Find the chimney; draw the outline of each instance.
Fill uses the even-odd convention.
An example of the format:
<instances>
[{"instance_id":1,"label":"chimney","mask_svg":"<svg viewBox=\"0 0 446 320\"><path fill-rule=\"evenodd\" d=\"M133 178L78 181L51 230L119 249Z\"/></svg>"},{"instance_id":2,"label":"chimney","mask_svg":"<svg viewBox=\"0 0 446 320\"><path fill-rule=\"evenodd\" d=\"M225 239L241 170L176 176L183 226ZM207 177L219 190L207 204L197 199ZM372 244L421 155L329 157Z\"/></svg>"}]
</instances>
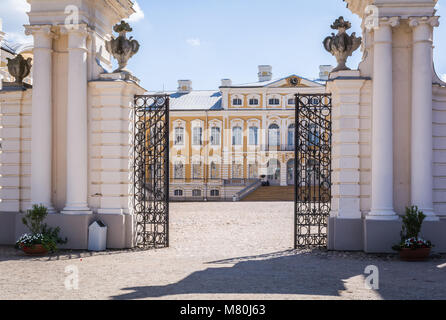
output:
<instances>
[{"instance_id":1,"label":"chimney","mask_svg":"<svg viewBox=\"0 0 446 320\"><path fill-rule=\"evenodd\" d=\"M190 80L178 80L178 92L181 93L190 93L192 90L192 81Z\"/></svg>"},{"instance_id":2,"label":"chimney","mask_svg":"<svg viewBox=\"0 0 446 320\"><path fill-rule=\"evenodd\" d=\"M263 82L272 80L272 66L268 65L262 65L258 66L259 71L258 75L259 79L259 82Z\"/></svg>"},{"instance_id":3,"label":"chimney","mask_svg":"<svg viewBox=\"0 0 446 320\"><path fill-rule=\"evenodd\" d=\"M334 68L333 66L329 65L322 65L318 68L320 69L319 78L320 80L327 81L329 80L329 76L331 72Z\"/></svg>"},{"instance_id":4,"label":"chimney","mask_svg":"<svg viewBox=\"0 0 446 320\"><path fill-rule=\"evenodd\" d=\"M231 87L232 85L232 80L230 79L222 79L221 82L221 87Z\"/></svg>"}]
</instances>

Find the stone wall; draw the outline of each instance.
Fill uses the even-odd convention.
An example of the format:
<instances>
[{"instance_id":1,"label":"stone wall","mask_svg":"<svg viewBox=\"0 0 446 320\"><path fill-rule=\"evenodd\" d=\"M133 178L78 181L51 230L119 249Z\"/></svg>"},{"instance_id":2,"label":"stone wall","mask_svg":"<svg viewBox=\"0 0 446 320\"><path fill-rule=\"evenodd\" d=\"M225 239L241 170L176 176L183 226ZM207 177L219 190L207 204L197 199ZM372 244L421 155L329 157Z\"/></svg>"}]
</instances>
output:
<instances>
[{"instance_id":1,"label":"stone wall","mask_svg":"<svg viewBox=\"0 0 446 320\"><path fill-rule=\"evenodd\" d=\"M433 127L434 161L433 171L434 177L434 187L433 191L434 201L434 208L437 215L444 217L446 217L446 87L440 87L439 85L435 85L433 89Z\"/></svg>"},{"instance_id":2,"label":"stone wall","mask_svg":"<svg viewBox=\"0 0 446 320\"><path fill-rule=\"evenodd\" d=\"M31 146L31 105L32 89L23 90L21 87L12 91L6 90L0 92L0 135L1 139L0 170L0 200L0 212L17 212L24 211L29 208L30 204Z\"/></svg>"}]
</instances>

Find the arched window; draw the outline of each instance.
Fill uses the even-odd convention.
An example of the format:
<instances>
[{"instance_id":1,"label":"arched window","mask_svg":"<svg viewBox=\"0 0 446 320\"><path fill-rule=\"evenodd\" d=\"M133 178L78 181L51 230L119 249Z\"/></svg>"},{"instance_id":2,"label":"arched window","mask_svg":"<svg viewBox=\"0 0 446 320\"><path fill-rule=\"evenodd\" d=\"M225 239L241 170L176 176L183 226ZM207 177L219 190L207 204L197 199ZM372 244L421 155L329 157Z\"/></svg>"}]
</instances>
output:
<instances>
[{"instance_id":1,"label":"arched window","mask_svg":"<svg viewBox=\"0 0 446 320\"><path fill-rule=\"evenodd\" d=\"M202 163L200 162L194 162L192 165L192 178L195 179L201 179L202 177Z\"/></svg>"},{"instance_id":2,"label":"arched window","mask_svg":"<svg viewBox=\"0 0 446 320\"><path fill-rule=\"evenodd\" d=\"M290 147L294 147L295 143L295 124L291 124L288 128L288 146Z\"/></svg>"},{"instance_id":3,"label":"arched window","mask_svg":"<svg viewBox=\"0 0 446 320\"><path fill-rule=\"evenodd\" d=\"M288 105L293 106L296 104L295 101L295 99L293 98L289 98L288 101Z\"/></svg>"},{"instance_id":4,"label":"arched window","mask_svg":"<svg viewBox=\"0 0 446 320\"><path fill-rule=\"evenodd\" d=\"M220 191L218 190L211 190L210 193L211 197L219 197L220 195Z\"/></svg>"},{"instance_id":5,"label":"arched window","mask_svg":"<svg viewBox=\"0 0 446 320\"><path fill-rule=\"evenodd\" d=\"M183 190L178 189L180 190L175 190L174 192L174 196L178 197L182 197L183 195Z\"/></svg>"},{"instance_id":6,"label":"arched window","mask_svg":"<svg viewBox=\"0 0 446 320\"><path fill-rule=\"evenodd\" d=\"M311 124L309 127L308 137L309 145L310 146L316 146L320 144L320 130L318 130L318 126L315 124Z\"/></svg>"},{"instance_id":7,"label":"arched window","mask_svg":"<svg viewBox=\"0 0 446 320\"><path fill-rule=\"evenodd\" d=\"M318 161L314 159L308 159L306 163L307 183L311 186L319 186L320 184L320 165Z\"/></svg>"},{"instance_id":8,"label":"arched window","mask_svg":"<svg viewBox=\"0 0 446 320\"><path fill-rule=\"evenodd\" d=\"M249 130L249 145L253 146L254 145L258 145L258 128L256 127L250 127Z\"/></svg>"},{"instance_id":9,"label":"arched window","mask_svg":"<svg viewBox=\"0 0 446 320\"><path fill-rule=\"evenodd\" d=\"M202 190L196 189L192 191L192 196L195 197L201 197L202 192L200 191Z\"/></svg>"},{"instance_id":10,"label":"arched window","mask_svg":"<svg viewBox=\"0 0 446 320\"><path fill-rule=\"evenodd\" d=\"M242 145L242 128L238 126L232 129L233 132L232 137L232 144L237 146Z\"/></svg>"},{"instance_id":11,"label":"arched window","mask_svg":"<svg viewBox=\"0 0 446 320\"><path fill-rule=\"evenodd\" d=\"M210 139L211 145L216 146L220 145L220 128L218 127L212 127L211 130L211 135Z\"/></svg>"},{"instance_id":12,"label":"arched window","mask_svg":"<svg viewBox=\"0 0 446 320\"><path fill-rule=\"evenodd\" d=\"M243 171L242 164L234 162L232 164L232 178L235 179L242 179L243 177Z\"/></svg>"},{"instance_id":13,"label":"arched window","mask_svg":"<svg viewBox=\"0 0 446 320\"><path fill-rule=\"evenodd\" d=\"M174 168L174 178L177 179L184 179L184 167L183 163L179 162L176 162Z\"/></svg>"},{"instance_id":14,"label":"arched window","mask_svg":"<svg viewBox=\"0 0 446 320\"><path fill-rule=\"evenodd\" d=\"M193 145L202 145L202 128L200 127L194 127L193 130Z\"/></svg>"},{"instance_id":15,"label":"arched window","mask_svg":"<svg viewBox=\"0 0 446 320\"><path fill-rule=\"evenodd\" d=\"M241 98L236 97L236 98L233 99L233 103L231 103L235 106L242 106L243 102Z\"/></svg>"},{"instance_id":16,"label":"arched window","mask_svg":"<svg viewBox=\"0 0 446 320\"><path fill-rule=\"evenodd\" d=\"M256 98L253 98L249 99L249 105L252 106L258 106L259 104L259 100Z\"/></svg>"},{"instance_id":17,"label":"arched window","mask_svg":"<svg viewBox=\"0 0 446 320\"><path fill-rule=\"evenodd\" d=\"M248 167L249 173L249 179L257 179L258 177L258 162L249 164L249 169Z\"/></svg>"},{"instance_id":18,"label":"arched window","mask_svg":"<svg viewBox=\"0 0 446 320\"><path fill-rule=\"evenodd\" d=\"M184 145L184 128L182 127L179 127L175 128L175 140L174 144L177 145Z\"/></svg>"},{"instance_id":19,"label":"arched window","mask_svg":"<svg viewBox=\"0 0 446 320\"><path fill-rule=\"evenodd\" d=\"M270 98L269 101L269 105L273 105L276 106L280 105L280 99L278 98Z\"/></svg>"},{"instance_id":20,"label":"arched window","mask_svg":"<svg viewBox=\"0 0 446 320\"><path fill-rule=\"evenodd\" d=\"M273 124L269 126L268 134L268 138L269 146L275 147L280 146L280 128L277 124Z\"/></svg>"},{"instance_id":21,"label":"arched window","mask_svg":"<svg viewBox=\"0 0 446 320\"><path fill-rule=\"evenodd\" d=\"M218 166L215 162L211 162L210 169L210 175L211 179L218 179L219 177L219 164Z\"/></svg>"}]
</instances>

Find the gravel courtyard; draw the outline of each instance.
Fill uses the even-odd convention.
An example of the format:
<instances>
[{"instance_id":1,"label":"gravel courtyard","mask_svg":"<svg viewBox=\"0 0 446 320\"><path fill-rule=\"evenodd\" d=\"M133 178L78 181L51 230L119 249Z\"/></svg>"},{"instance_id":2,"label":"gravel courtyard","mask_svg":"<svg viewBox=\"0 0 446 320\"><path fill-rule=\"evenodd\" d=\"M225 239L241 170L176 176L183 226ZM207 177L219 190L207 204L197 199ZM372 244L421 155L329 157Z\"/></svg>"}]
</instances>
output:
<instances>
[{"instance_id":1,"label":"gravel courtyard","mask_svg":"<svg viewBox=\"0 0 446 320\"><path fill-rule=\"evenodd\" d=\"M64 252L45 258L30 258L9 247L0 247L0 299L210 299L446 299L446 256L435 256L429 262L415 263L400 262L394 255L366 255L362 253L292 251L293 227L293 203L243 203L171 203L171 248L147 252L137 251L113 251L95 254L84 252ZM366 289L364 283L366 276L364 269L370 265L378 266L380 274L379 290L375 291ZM65 286L66 278L74 267L78 270L79 282L78 289L67 290Z\"/></svg>"}]
</instances>

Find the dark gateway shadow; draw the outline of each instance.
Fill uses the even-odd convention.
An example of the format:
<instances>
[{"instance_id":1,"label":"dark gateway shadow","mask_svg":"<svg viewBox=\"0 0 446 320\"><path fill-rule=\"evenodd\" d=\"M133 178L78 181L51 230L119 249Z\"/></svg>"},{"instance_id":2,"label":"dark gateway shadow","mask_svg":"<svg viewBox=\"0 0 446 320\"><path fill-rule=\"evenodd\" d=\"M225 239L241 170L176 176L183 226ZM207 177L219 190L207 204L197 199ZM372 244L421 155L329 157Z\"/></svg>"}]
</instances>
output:
<instances>
[{"instance_id":1,"label":"dark gateway shadow","mask_svg":"<svg viewBox=\"0 0 446 320\"><path fill-rule=\"evenodd\" d=\"M113 299L144 299L186 294L286 294L332 296L339 296L339 290L345 290L343 280L363 273L365 266L359 266L355 272L346 272L353 267L345 268L338 264L332 265L330 260L321 256L313 256L309 254L296 254L291 251L286 251L267 255L238 258L211 262L207 264L220 265L231 264L231 267L211 267L202 271L195 272L179 282L163 286L151 286L128 288L122 290L132 292L113 297Z\"/></svg>"},{"instance_id":2,"label":"dark gateway shadow","mask_svg":"<svg viewBox=\"0 0 446 320\"><path fill-rule=\"evenodd\" d=\"M446 300L446 261L444 256L433 258L425 262L405 262L399 261L396 255L369 255L357 253L353 257L346 253L329 254L316 250L311 252L286 251L257 256L244 257L208 262L212 267L202 271L195 272L178 282L163 286L151 286L128 288L122 290L130 292L111 298L116 299L146 299L187 294L250 294L271 295L280 294L303 295L314 295L327 298L340 296L340 291L346 291L351 298L358 298L350 289L345 287L345 280L357 276L364 276L360 281L369 275L364 274L366 266L375 265L379 268L379 289L371 296L379 296L384 299L397 300ZM356 282L356 290L366 288Z\"/></svg>"}]
</instances>

